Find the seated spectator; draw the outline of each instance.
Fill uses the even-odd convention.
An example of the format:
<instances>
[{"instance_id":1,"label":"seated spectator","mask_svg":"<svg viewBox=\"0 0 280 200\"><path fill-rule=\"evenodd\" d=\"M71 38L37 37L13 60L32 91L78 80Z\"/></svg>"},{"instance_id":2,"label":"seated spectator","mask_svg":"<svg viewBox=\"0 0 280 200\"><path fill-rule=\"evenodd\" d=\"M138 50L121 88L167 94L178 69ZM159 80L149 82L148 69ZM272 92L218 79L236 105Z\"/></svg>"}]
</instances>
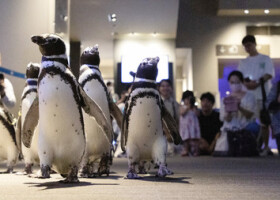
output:
<instances>
[{"instance_id":1,"label":"seated spectator","mask_svg":"<svg viewBox=\"0 0 280 200\"><path fill-rule=\"evenodd\" d=\"M267 100L267 105L268 109L272 114L271 123L272 133L274 136L275 137L278 150L278 155L280 155L280 81L274 85L268 95Z\"/></svg>"},{"instance_id":2,"label":"seated spectator","mask_svg":"<svg viewBox=\"0 0 280 200\"><path fill-rule=\"evenodd\" d=\"M160 81L158 88L160 94L166 108L177 123L178 127L179 125L179 104L173 97L173 90L171 82L169 79L164 79ZM167 138L168 142L168 149L167 154L169 155L173 155L176 151L175 145L174 144L171 138Z\"/></svg>"},{"instance_id":3,"label":"seated spectator","mask_svg":"<svg viewBox=\"0 0 280 200\"><path fill-rule=\"evenodd\" d=\"M212 153L214 149L216 141L220 134L220 129L222 125L222 123L219 118L219 114L220 113L215 110L213 110L213 107L215 103L215 99L214 95L209 92L205 93L203 93L200 98L201 102L201 110L199 110L198 115L199 122L201 134L200 145L199 144L200 152L201 154L205 154L207 155Z\"/></svg>"},{"instance_id":4,"label":"seated spectator","mask_svg":"<svg viewBox=\"0 0 280 200\"><path fill-rule=\"evenodd\" d=\"M215 148L214 155L218 156L221 155L243 156L255 155L257 151L256 140L252 134L248 131L245 131L245 129L249 123L255 121L255 115L254 110L256 105L256 101L254 96L250 93L243 90L243 76L241 72L237 71L234 71L229 74L228 79L230 86L231 92L228 96L224 98L221 105L220 114L220 120L223 121L223 125L221 129L221 135L217 140ZM241 149L243 151L236 153L237 152L232 153L232 149L236 150L237 144L239 150ZM233 140L234 144L231 143Z\"/></svg>"},{"instance_id":5,"label":"seated spectator","mask_svg":"<svg viewBox=\"0 0 280 200\"><path fill-rule=\"evenodd\" d=\"M183 156L191 155L196 156L200 155L199 154L199 147L200 131L199 122L196 113L195 102L195 98L193 92L188 90L183 93L182 98L183 104L180 108L180 134L182 138L183 142L183 150L181 154Z\"/></svg>"}]
</instances>

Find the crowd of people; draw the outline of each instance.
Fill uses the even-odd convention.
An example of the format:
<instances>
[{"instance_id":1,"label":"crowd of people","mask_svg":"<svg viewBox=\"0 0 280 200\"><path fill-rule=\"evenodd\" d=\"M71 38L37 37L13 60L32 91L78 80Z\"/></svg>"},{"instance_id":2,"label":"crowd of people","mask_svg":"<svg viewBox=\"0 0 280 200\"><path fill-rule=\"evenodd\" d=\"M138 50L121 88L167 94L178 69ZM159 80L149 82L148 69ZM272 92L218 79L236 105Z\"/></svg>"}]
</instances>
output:
<instances>
[{"instance_id":1,"label":"crowd of people","mask_svg":"<svg viewBox=\"0 0 280 200\"><path fill-rule=\"evenodd\" d=\"M162 80L158 85L158 90L166 108L174 118L177 123L183 143L179 146L175 146L172 142L168 142L168 155L172 156L176 153L180 153L183 156L212 155L217 156L247 156L260 155L265 156L272 153L269 147L269 137L270 129L275 139L280 153L280 81L272 86L272 78L276 75L272 61L268 56L261 54L257 51L255 37L249 34L243 38L242 43L249 56L245 59L241 60L238 69L231 72L228 77L228 81L231 92L221 102L220 108L214 108L215 102L215 98L213 94L209 92L203 93L200 97L200 108L197 107L196 100L193 91L184 91L182 95L181 104L178 103L173 96L173 89L172 82L167 79ZM3 74L0 74L0 86L1 104L7 109L12 108L16 101L12 86L8 79L5 78ZM122 92L121 98L117 98L110 81L107 85L109 93L122 111L126 100L130 90ZM270 120L264 122L263 115L264 112L269 113ZM114 132L120 132L117 126Z\"/></svg>"},{"instance_id":2,"label":"crowd of people","mask_svg":"<svg viewBox=\"0 0 280 200\"><path fill-rule=\"evenodd\" d=\"M272 83L272 79L275 75L274 67L271 59L267 56L259 53L256 47L256 38L252 35L248 35L243 38L242 43L249 56L240 62L238 69L231 72L228 77L228 82L230 86L230 93L221 101L221 105L219 109L213 109L215 101L214 95L209 92L203 93L200 98L202 108L198 109L195 104L196 100L192 91L185 91L182 95L182 103L179 109L179 127L181 136L183 141L181 153L182 156L197 156L201 154L210 154L216 156L254 156L259 155L264 156L273 154L268 146L270 129L275 137L279 152L280 144L280 81L271 88ZM160 88L163 83L159 83L159 92L162 94Z\"/></svg>"}]
</instances>

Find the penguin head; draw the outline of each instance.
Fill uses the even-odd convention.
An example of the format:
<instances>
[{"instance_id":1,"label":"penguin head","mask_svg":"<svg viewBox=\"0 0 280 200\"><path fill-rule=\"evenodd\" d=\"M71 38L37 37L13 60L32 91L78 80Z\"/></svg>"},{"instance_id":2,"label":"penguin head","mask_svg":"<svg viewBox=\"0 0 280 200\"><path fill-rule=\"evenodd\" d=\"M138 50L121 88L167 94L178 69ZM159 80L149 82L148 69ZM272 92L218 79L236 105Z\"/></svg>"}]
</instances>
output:
<instances>
[{"instance_id":1,"label":"penguin head","mask_svg":"<svg viewBox=\"0 0 280 200\"><path fill-rule=\"evenodd\" d=\"M136 74L137 79L138 78L141 78L153 80L156 80L158 72L157 65L159 61L159 57L154 57L156 58L147 58L142 61L138 67Z\"/></svg>"},{"instance_id":2,"label":"penguin head","mask_svg":"<svg viewBox=\"0 0 280 200\"><path fill-rule=\"evenodd\" d=\"M65 45L63 41L58 35L52 34L42 34L44 35L32 36L31 38L32 42L38 45L41 53L42 53L43 56L48 56L65 54L66 53L66 49Z\"/></svg>"},{"instance_id":3,"label":"penguin head","mask_svg":"<svg viewBox=\"0 0 280 200\"><path fill-rule=\"evenodd\" d=\"M34 63L30 62L27 66L26 73L26 78L32 78L37 79L39 74L40 69L40 65L38 63Z\"/></svg>"},{"instance_id":4,"label":"penguin head","mask_svg":"<svg viewBox=\"0 0 280 200\"><path fill-rule=\"evenodd\" d=\"M100 62L99 52L98 49L98 45L93 46L95 47L87 47L83 52L81 56L81 65L86 64L99 66Z\"/></svg>"}]
</instances>

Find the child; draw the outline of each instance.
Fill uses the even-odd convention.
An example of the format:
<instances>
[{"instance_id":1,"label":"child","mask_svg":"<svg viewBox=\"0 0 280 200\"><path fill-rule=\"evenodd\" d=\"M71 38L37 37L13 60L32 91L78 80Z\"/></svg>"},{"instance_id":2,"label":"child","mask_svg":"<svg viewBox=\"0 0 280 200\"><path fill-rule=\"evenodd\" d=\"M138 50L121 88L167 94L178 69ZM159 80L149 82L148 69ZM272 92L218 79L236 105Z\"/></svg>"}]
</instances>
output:
<instances>
[{"instance_id":1,"label":"child","mask_svg":"<svg viewBox=\"0 0 280 200\"><path fill-rule=\"evenodd\" d=\"M199 123L198 119L196 115L195 100L195 98L192 91L185 91L182 96L182 101L183 105L180 108L180 134L182 138L183 142L183 150L181 154L181 156L185 156L189 155L198 156L199 154L199 148L200 130Z\"/></svg>"}]
</instances>

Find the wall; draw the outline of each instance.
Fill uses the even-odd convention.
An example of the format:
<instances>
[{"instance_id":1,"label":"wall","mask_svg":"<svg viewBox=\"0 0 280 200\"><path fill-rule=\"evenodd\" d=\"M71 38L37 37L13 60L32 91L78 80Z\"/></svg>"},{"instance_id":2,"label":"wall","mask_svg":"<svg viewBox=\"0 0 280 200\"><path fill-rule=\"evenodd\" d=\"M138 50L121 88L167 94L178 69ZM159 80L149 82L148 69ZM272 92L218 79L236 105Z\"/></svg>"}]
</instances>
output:
<instances>
[{"instance_id":1,"label":"wall","mask_svg":"<svg viewBox=\"0 0 280 200\"><path fill-rule=\"evenodd\" d=\"M46 0L7 0L1 0L0 3L0 52L2 56L2 66L18 72L25 73L26 67L29 62L40 62L41 56L37 46L31 42L30 36L37 34L45 33L50 31L52 26L52 18L51 16L54 10L52 1ZM10 80L14 86L14 88L17 100L17 106L12 111L16 116L19 108L21 94L25 83L25 80L6 75Z\"/></svg>"},{"instance_id":2,"label":"wall","mask_svg":"<svg viewBox=\"0 0 280 200\"><path fill-rule=\"evenodd\" d=\"M205 0L191 0L187 1L181 0L179 8L179 17L177 33L176 46L178 48L192 48L193 74L193 86L197 96L204 92L209 91L213 93L218 97L218 59L215 48L217 44L241 44L242 39L246 33L246 25L269 24L275 24L279 22L279 18L277 17L264 16L244 17L229 17L231 16L223 17L217 16L217 9L218 1L216 0L211 1ZM280 58L279 44L280 46L279 36L264 37L258 36L257 39L257 43L267 43L271 45L271 56L275 58Z\"/></svg>"}]
</instances>

